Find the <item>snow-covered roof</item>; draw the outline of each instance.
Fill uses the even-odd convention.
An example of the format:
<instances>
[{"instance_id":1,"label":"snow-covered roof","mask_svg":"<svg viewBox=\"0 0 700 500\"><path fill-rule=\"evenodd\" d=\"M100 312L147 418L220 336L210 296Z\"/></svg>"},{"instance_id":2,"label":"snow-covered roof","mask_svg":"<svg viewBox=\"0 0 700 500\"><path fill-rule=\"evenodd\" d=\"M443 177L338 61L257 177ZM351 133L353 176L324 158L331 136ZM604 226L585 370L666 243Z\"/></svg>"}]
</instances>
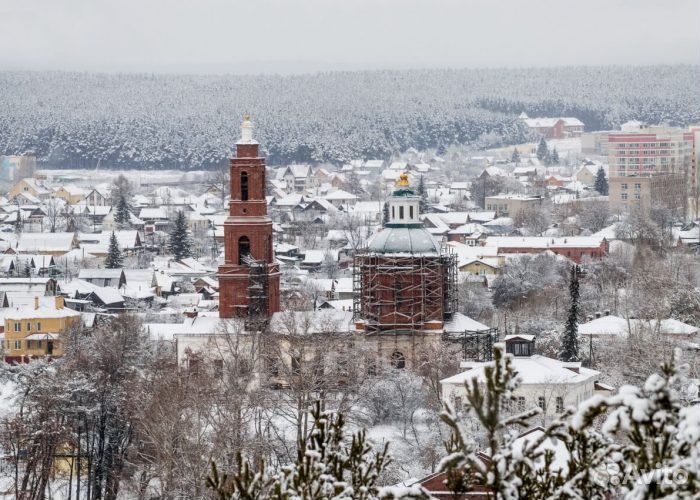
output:
<instances>
[{"instance_id":1,"label":"snow-covered roof","mask_svg":"<svg viewBox=\"0 0 700 500\"><path fill-rule=\"evenodd\" d=\"M123 269L119 268L115 269L104 268L90 269L82 268L84 269L80 269L78 278L82 280L95 279L119 279L123 273Z\"/></svg>"},{"instance_id":2,"label":"snow-covered roof","mask_svg":"<svg viewBox=\"0 0 700 500\"><path fill-rule=\"evenodd\" d=\"M592 248L599 247L602 243L604 238L593 236L584 237L580 236L574 236L554 238L546 237L531 237L509 236L491 236L486 238L486 245L502 248Z\"/></svg>"},{"instance_id":3,"label":"snow-covered roof","mask_svg":"<svg viewBox=\"0 0 700 500\"><path fill-rule=\"evenodd\" d=\"M307 164L294 164L288 166L285 170L283 175L286 175L287 172L291 173L292 176L296 178L305 178L312 174L311 167Z\"/></svg>"},{"instance_id":4,"label":"snow-covered roof","mask_svg":"<svg viewBox=\"0 0 700 500\"><path fill-rule=\"evenodd\" d=\"M74 233L64 232L49 233L51 232L33 233L24 232L19 235L16 248L17 252L24 253L28 253L61 252L65 253L71 250L74 238Z\"/></svg>"},{"instance_id":5,"label":"snow-covered roof","mask_svg":"<svg viewBox=\"0 0 700 500\"><path fill-rule=\"evenodd\" d=\"M439 244L431 234L427 230L419 226L417 227L386 227L374 235L368 242L367 249L371 252L382 253L437 254L441 251Z\"/></svg>"},{"instance_id":6,"label":"snow-covered roof","mask_svg":"<svg viewBox=\"0 0 700 500\"><path fill-rule=\"evenodd\" d=\"M341 189L338 189L330 193L325 196L325 199L330 201L349 200L356 200L358 197L355 195Z\"/></svg>"},{"instance_id":7,"label":"snow-covered roof","mask_svg":"<svg viewBox=\"0 0 700 500\"><path fill-rule=\"evenodd\" d=\"M364 168L371 168L378 169L383 167L384 165L384 160L374 159L372 160L367 160L364 164Z\"/></svg>"},{"instance_id":8,"label":"snow-covered roof","mask_svg":"<svg viewBox=\"0 0 700 500\"><path fill-rule=\"evenodd\" d=\"M574 117L556 117L552 118L546 117L542 117L540 118L529 118L523 119L524 123L528 126L532 128L550 128L554 126L559 120L563 121L565 126L577 126L582 127L585 125L580 120Z\"/></svg>"},{"instance_id":9,"label":"snow-covered roof","mask_svg":"<svg viewBox=\"0 0 700 500\"><path fill-rule=\"evenodd\" d=\"M355 330L355 326L352 312L332 309L327 309L319 311L301 311L303 312L289 311L274 313L270 321L270 331L280 334L299 334L338 333L353 331Z\"/></svg>"},{"instance_id":10,"label":"snow-covered roof","mask_svg":"<svg viewBox=\"0 0 700 500\"><path fill-rule=\"evenodd\" d=\"M628 320L618 316L610 315L605 315L588 322L579 325L578 330L580 335L593 336L625 336L629 333L630 329L634 332L642 331L653 332L657 331L663 335L682 336L691 336L696 335L700 330L696 327L672 318L663 319L657 327L657 320L631 319Z\"/></svg>"},{"instance_id":11,"label":"snow-covered roof","mask_svg":"<svg viewBox=\"0 0 700 500\"><path fill-rule=\"evenodd\" d=\"M40 307L36 308L32 305L25 306L19 307L4 312L4 318L15 321L29 319L67 318L80 316L80 312L65 307L58 309L55 307L40 305Z\"/></svg>"},{"instance_id":12,"label":"snow-covered roof","mask_svg":"<svg viewBox=\"0 0 700 500\"><path fill-rule=\"evenodd\" d=\"M320 264L324 261L325 255L324 250L304 250L304 257L303 262L309 264Z\"/></svg>"},{"instance_id":13,"label":"snow-covered roof","mask_svg":"<svg viewBox=\"0 0 700 500\"><path fill-rule=\"evenodd\" d=\"M479 322L461 313L455 313L450 321L446 322L444 326L444 330L447 334L453 332L458 333L467 331L470 332L481 332L490 330L490 327Z\"/></svg>"},{"instance_id":14,"label":"snow-covered roof","mask_svg":"<svg viewBox=\"0 0 700 500\"><path fill-rule=\"evenodd\" d=\"M159 219L163 220L168 219L168 217L164 209L160 207L156 208L142 208L139 214L138 218L142 220Z\"/></svg>"},{"instance_id":15,"label":"snow-covered roof","mask_svg":"<svg viewBox=\"0 0 700 500\"><path fill-rule=\"evenodd\" d=\"M590 380L594 380L599 376L600 372L582 366L578 363L566 363L558 360L535 354L527 357L514 356L511 360L513 367L520 377L522 386L548 384L546 385L575 384ZM485 366L493 365L493 362L464 362L460 365L468 370L440 381L442 385L462 385L467 381L475 379L486 381L484 370Z\"/></svg>"}]
</instances>

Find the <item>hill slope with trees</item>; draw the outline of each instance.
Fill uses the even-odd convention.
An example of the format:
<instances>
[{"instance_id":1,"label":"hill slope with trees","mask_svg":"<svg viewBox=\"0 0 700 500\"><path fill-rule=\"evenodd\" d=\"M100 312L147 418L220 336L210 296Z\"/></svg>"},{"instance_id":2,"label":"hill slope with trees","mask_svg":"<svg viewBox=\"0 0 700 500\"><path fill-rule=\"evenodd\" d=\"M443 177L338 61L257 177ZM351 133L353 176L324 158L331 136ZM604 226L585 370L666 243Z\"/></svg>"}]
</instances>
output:
<instances>
[{"instance_id":1,"label":"hill slope with trees","mask_svg":"<svg viewBox=\"0 0 700 500\"><path fill-rule=\"evenodd\" d=\"M34 150L42 164L57 167L116 168L205 168L214 166L231 152L242 114L251 112L257 127L256 134L272 164L312 161L344 162L354 158L385 158L409 148L443 150L452 143L487 147L524 141L526 132L516 117L523 110L531 116L576 116L585 122L588 130L612 128L629 119L684 125L700 121L700 66L650 66L646 67L592 67L334 72L286 76L99 74L57 72L0 72L0 154L19 154Z\"/></svg>"}]
</instances>

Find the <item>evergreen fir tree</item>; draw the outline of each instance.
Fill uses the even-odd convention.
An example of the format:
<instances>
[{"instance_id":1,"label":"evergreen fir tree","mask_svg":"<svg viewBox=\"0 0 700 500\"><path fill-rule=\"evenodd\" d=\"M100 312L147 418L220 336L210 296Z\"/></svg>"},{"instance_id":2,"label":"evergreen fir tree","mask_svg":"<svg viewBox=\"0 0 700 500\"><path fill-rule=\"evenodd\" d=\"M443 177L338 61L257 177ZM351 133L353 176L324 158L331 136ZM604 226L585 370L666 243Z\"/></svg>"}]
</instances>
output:
<instances>
[{"instance_id":1,"label":"evergreen fir tree","mask_svg":"<svg viewBox=\"0 0 700 500\"><path fill-rule=\"evenodd\" d=\"M606 196L609 192L609 188L608 181L606 177L605 172L602 166L598 169L597 173L594 186L596 191L600 194Z\"/></svg>"},{"instance_id":2,"label":"evergreen fir tree","mask_svg":"<svg viewBox=\"0 0 700 500\"><path fill-rule=\"evenodd\" d=\"M540 141L538 146L536 155L539 160L543 162L545 161L545 160L549 155L549 151L548 146L544 137L542 137Z\"/></svg>"},{"instance_id":3,"label":"evergreen fir tree","mask_svg":"<svg viewBox=\"0 0 700 500\"><path fill-rule=\"evenodd\" d=\"M517 148L514 148L511 158L511 162L518 164L519 164L521 160L521 156Z\"/></svg>"},{"instance_id":4,"label":"evergreen fir tree","mask_svg":"<svg viewBox=\"0 0 700 500\"><path fill-rule=\"evenodd\" d=\"M121 226L127 225L130 221L130 207L126 196L123 192L118 196L114 218L116 223Z\"/></svg>"},{"instance_id":5,"label":"evergreen fir tree","mask_svg":"<svg viewBox=\"0 0 700 500\"><path fill-rule=\"evenodd\" d=\"M366 431L362 430L348 437L345 431L345 420L342 415L322 410L318 401L310 413L314 423L314 429L308 436L299 440L296 461L276 470L269 468L264 463L256 464L258 472L238 454L237 460L238 466L231 475L219 474L217 467L213 464L212 473L207 479L207 486L216 492L216 497L221 500L257 499L274 500L309 499L320 500L370 500L407 498L428 500L428 495L419 487L401 488L396 495L379 488L382 472L391 463L386 444L382 450L375 451L367 441Z\"/></svg>"},{"instance_id":6,"label":"evergreen fir tree","mask_svg":"<svg viewBox=\"0 0 700 500\"><path fill-rule=\"evenodd\" d=\"M384 204L383 208L382 221L382 225L385 226L389 221L389 205L387 201L385 201Z\"/></svg>"},{"instance_id":7,"label":"evergreen fir tree","mask_svg":"<svg viewBox=\"0 0 700 500\"><path fill-rule=\"evenodd\" d=\"M169 250L178 261L191 256L191 244L189 232L185 215L181 210L178 210L174 225L169 238Z\"/></svg>"},{"instance_id":8,"label":"evergreen fir tree","mask_svg":"<svg viewBox=\"0 0 700 500\"><path fill-rule=\"evenodd\" d=\"M119 247L117 239L114 230L110 237L108 252L105 262L106 268L111 269L121 268L123 265L123 259L121 251Z\"/></svg>"},{"instance_id":9,"label":"evergreen fir tree","mask_svg":"<svg viewBox=\"0 0 700 500\"><path fill-rule=\"evenodd\" d=\"M425 185L424 177L422 174L419 178L419 183L417 188L417 192L420 197L420 202L419 209L420 213L427 213L428 209L428 205L427 192Z\"/></svg>"},{"instance_id":10,"label":"evergreen fir tree","mask_svg":"<svg viewBox=\"0 0 700 500\"><path fill-rule=\"evenodd\" d=\"M554 147L551 153L551 164L556 165L558 165L560 161L560 160L556 147Z\"/></svg>"},{"instance_id":11,"label":"evergreen fir tree","mask_svg":"<svg viewBox=\"0 0 700 500\"><path fill-rule=\"evenodd\" d=\"M571 302L564 333L562 335L560 357L562 361L571 362L580 361L578 332L579 286L579 282L580 268L576 265L572 265L570 273L570 279L569 290Z\"/></svg>"},{"instance_id":12,"label":"evergreen fir tree","mask_svg":"<svg viewBox=\"0 0 700 500\"><path fill-rule=\"evenodd\" d=\"M17 212L17 216L16 220L14 224L14 230L16 234L20 234L22 232L23 228L24 220L23 222L21 211L18 206Z\"/></svg>"}]
</instances>

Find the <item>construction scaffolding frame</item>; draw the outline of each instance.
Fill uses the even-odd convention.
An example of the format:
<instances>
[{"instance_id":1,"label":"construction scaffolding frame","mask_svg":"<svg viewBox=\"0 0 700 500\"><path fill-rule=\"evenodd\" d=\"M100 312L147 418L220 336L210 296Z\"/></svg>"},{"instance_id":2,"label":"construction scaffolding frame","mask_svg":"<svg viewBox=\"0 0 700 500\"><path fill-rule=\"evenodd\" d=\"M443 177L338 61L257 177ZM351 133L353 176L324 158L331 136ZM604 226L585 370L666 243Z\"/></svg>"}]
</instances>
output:
<instances>
[{"instance_id":1,"label":"construction scaffolding frame","mask_svg":"<svg viewBox=\"0 0 700 500\"><path fill-rule=\"evenodd\" d=\"M447 332L443 333L443 341L451 343L457 343L461 345L462 359L466 361L471 361L484 362L492 360L493 350L493 344L499 341L499 333L497 328L492 328L485 331L477 331Z\"/></svg>"},{"instance_id":2,"label":"construction scaffolding frame","mask_svg":"<svg viewBox=\"0 0 700 500\"><path fill-rule=\"evenodd\" d=\"M353 306L355 320L362 319L367 334L394 333L408 333L429 329L428 324L432 322L440 328L446 319L451 318L457 308L457 260L454 254L447 252L437 254L383 253L357 252L353 258Z\"/></svg>"},{"instance_id":3,"label":"construction scaffolding frame","mask_svg":"<svg viewBox=\"0 0 700 500\"><path fill-rule=\"evenodd\" d=\"M243 257L243 261L249 268L249 278L247 291L248 307L248 318L263 318L268 316L268 280L267 263L263 261L254 260L251 256L247 255Z\"/></svg>"}]
</instances>

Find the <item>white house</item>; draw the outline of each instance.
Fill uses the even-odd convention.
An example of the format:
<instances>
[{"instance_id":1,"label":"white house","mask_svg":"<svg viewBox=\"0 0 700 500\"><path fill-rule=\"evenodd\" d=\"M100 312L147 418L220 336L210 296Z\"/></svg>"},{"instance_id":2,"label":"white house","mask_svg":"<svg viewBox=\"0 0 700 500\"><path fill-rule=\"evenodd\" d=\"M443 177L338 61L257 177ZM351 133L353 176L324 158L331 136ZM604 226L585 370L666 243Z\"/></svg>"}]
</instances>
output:
<instances>
[{"instance_id":1,"label":"white house","mask_svg":"<svg viewBox=\"0 0 700 500\"><path fill-rule=\"evenodd\" d=\"M520 411L538 405L543 411L543 421L558 413L562 413L567 406L578 404L597 393L607 393L612 389L597 382L600 372L581 366L580 362L567 363L540 355L534 353L534 335L512 335L505 338L506 351L513 356L512 364L522 382L515 392L516 399L511 411ZM475 379L485 383L485 367L494 364L490 362L468 362L460 363L466 371L440 381L443 401L451 403L458 408L467 402L465 383Z\"/></svg>"}]
</instances>

